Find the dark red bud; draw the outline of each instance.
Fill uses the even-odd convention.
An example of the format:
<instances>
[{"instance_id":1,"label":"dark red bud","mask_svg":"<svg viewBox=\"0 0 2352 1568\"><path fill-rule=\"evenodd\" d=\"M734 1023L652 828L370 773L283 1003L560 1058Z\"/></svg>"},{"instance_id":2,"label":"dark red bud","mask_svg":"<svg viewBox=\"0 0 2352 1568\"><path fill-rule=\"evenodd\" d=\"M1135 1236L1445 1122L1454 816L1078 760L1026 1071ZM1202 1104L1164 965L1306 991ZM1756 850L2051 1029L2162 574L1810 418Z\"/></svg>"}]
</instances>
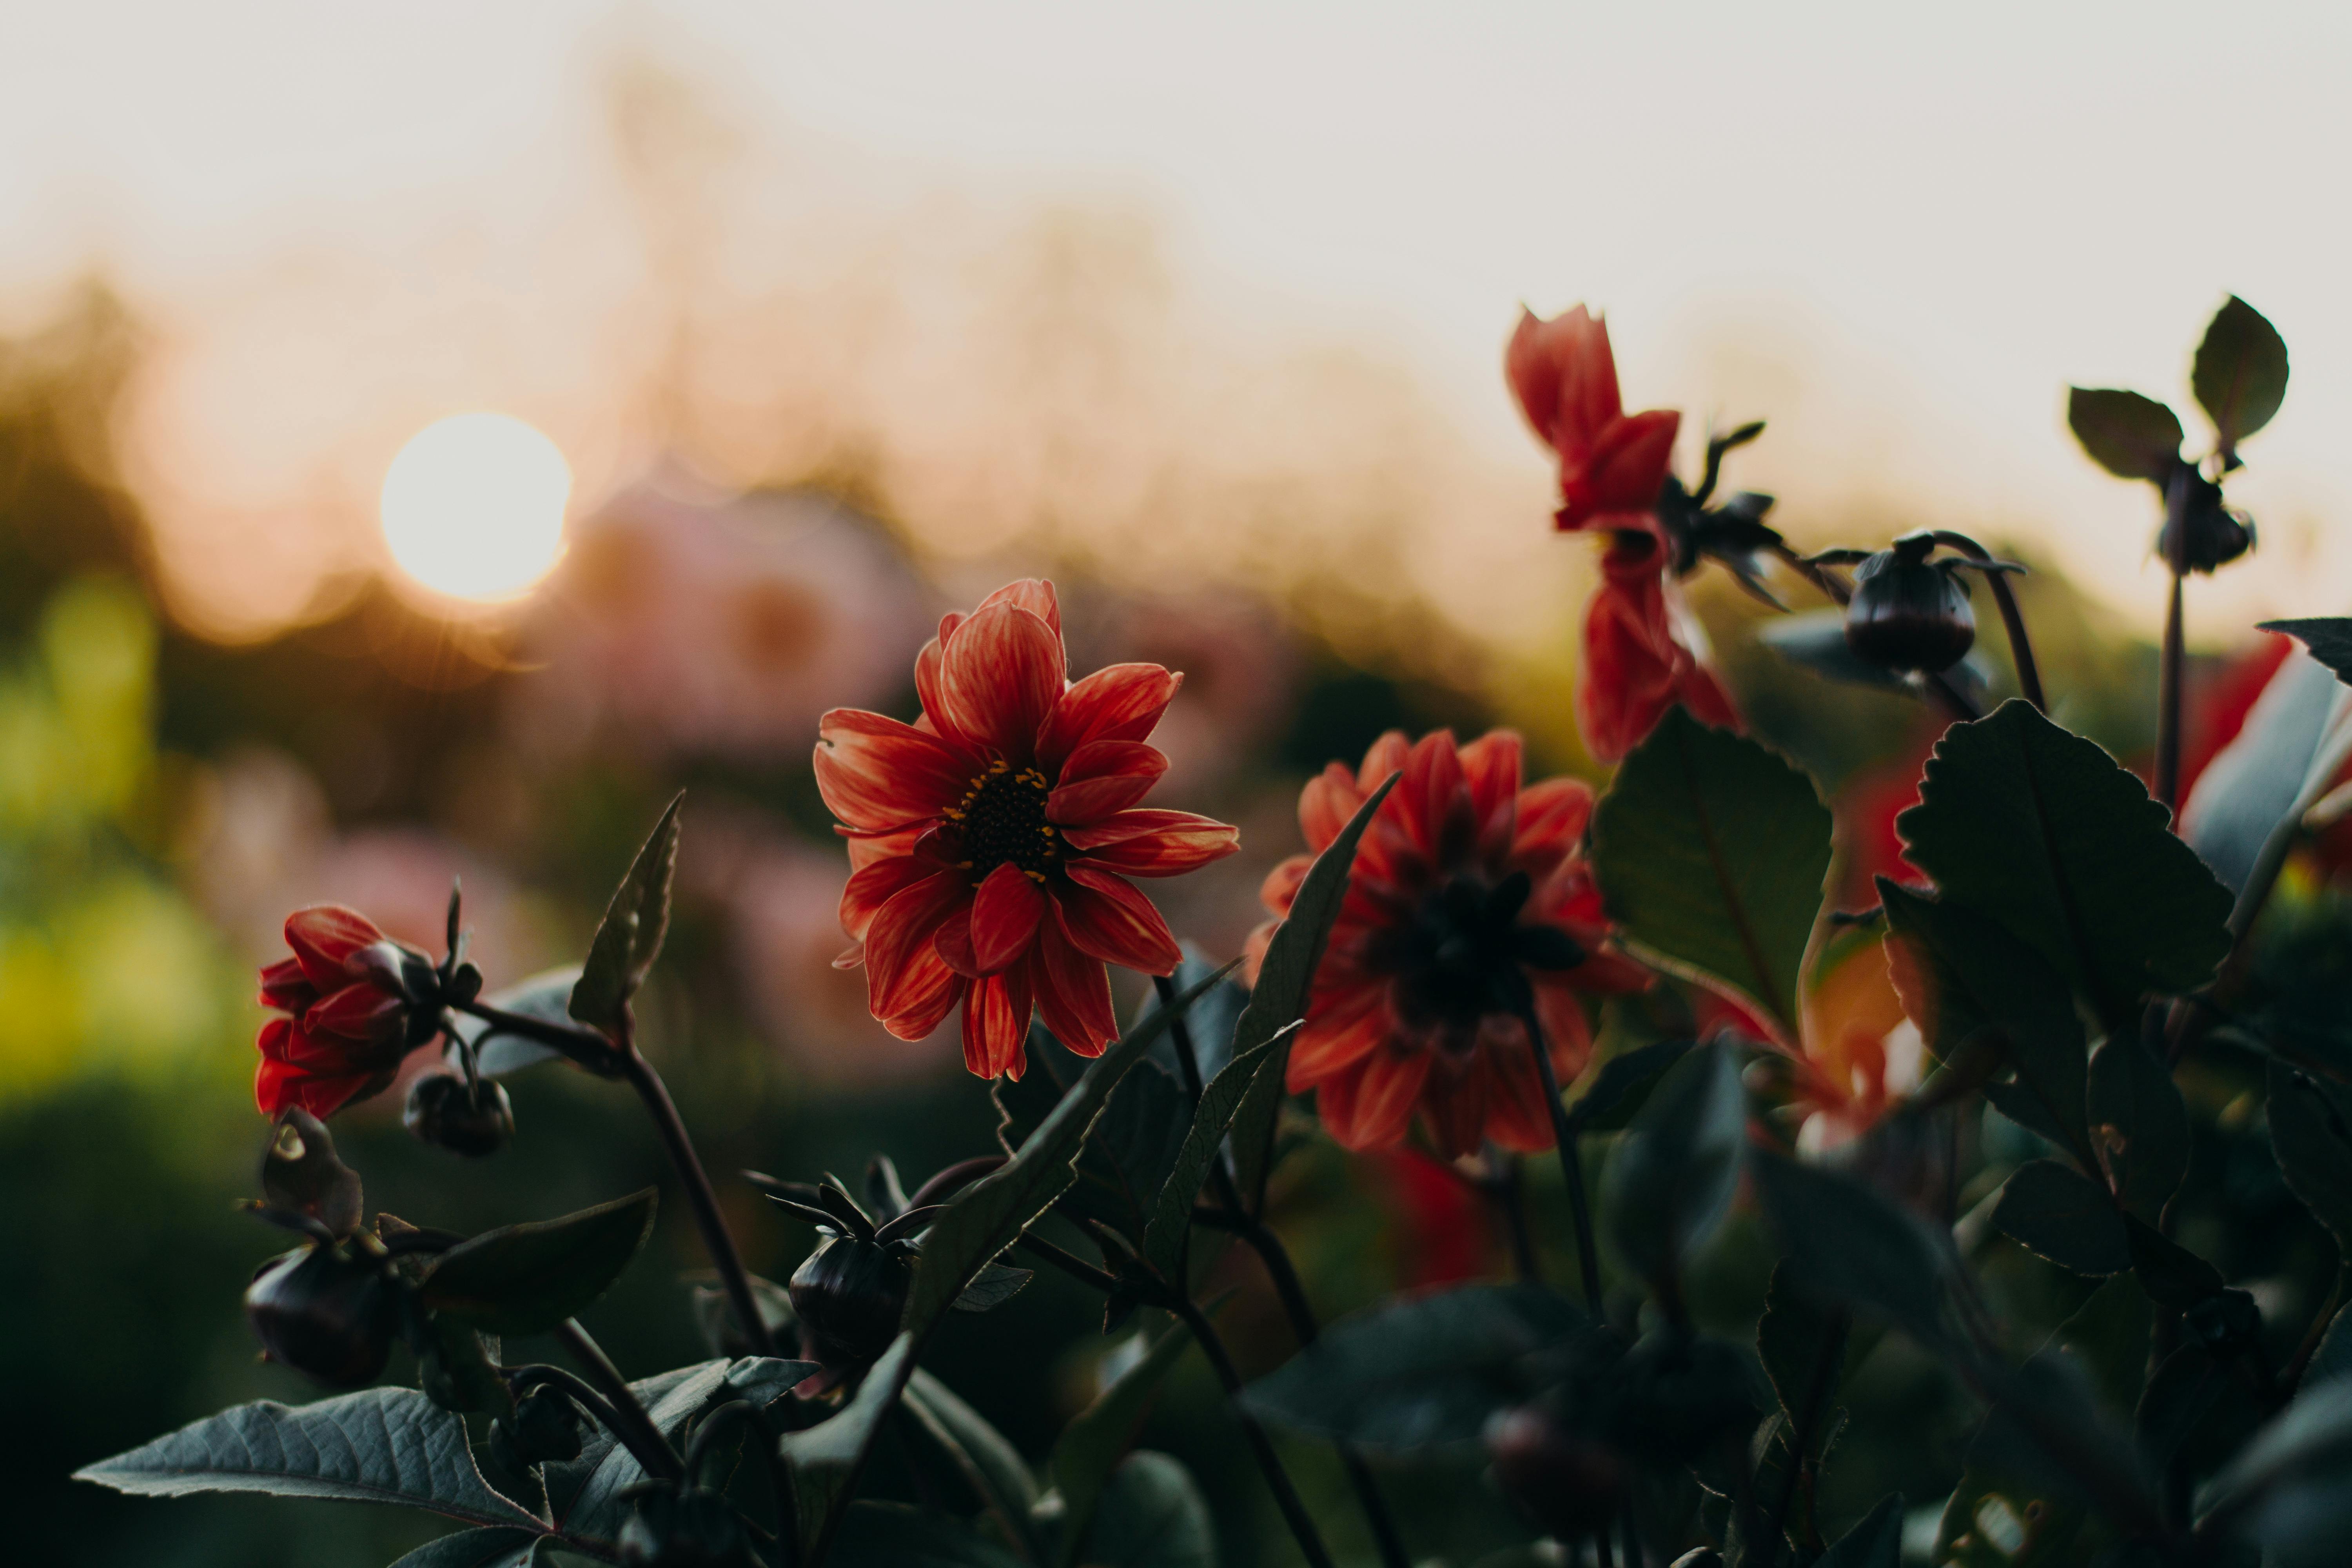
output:
<instances>
[{"instance_id":1,"label":"dark red bud","mask_svg":"<svg viewBox=\"0 0 2352 1568\"><path fill-rule=\"evenodd\" d=\"M1974 645L1975 623L1965 589L1947 569L1926 559L1923 552L1900 544L1870 557L1856 569L1853 596L1846 611L1844 628L1848 647L1858 656L1885 669L1938 674L1960 661Z\"/></svg>"},{"instance_id":2,"label":"dark red bud","mask_svg":"<svg viewBox=\"0 0 2352 1568\"><path fill-rule=\"evenodd\" d=\"M376 1262L344 1256L339 1249L312 1245L271 1261L257 1273L245 1295L246 1314L269 1359L292 1367L331 1387L356 1387L371 1382L383 1371L400 1315L397 1289Z\"/></svg>"},{"instance_id":3,"label":"dark red bud","mask_svg":"<svg viewBox=\"0 0 2352 1568\"><path fill-rule=\"evenodd\" d=\"M501 1085L484 1078L472 1094L462 1076L436 1073L419 1078L413 1086L404 1110L403 1123L416 1139L468 1157L482 1157L496 1152L513 1134L514 1123L510 1102Z\"/></svg>"},{"instance_id":4,"label":"dark red bud","mask_svg":"<svg viewBox=\"0 0 2352 1568\"><path fill-rule=\"evenodd\" d=\"M789 1281L789 1292L809 1355L829 1368L862 1366L878 1358L897 1336L912 1271L901 1247L838 1236L824 1243L799 1268Z\"/></svg>"}]
</instances>

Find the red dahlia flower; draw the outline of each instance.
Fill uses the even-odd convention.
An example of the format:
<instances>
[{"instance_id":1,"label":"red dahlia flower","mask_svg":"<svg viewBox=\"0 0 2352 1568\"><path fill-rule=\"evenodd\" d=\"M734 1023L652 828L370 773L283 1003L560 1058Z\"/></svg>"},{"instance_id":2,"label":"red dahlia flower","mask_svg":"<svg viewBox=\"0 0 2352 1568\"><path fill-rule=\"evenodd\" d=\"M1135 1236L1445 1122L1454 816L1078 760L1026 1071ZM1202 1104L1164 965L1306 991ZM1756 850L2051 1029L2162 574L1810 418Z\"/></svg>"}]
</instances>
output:
<instances>
[{"instance_id":1,"label":"red dahlia flower","mask_svg":"<svg viewBox=\"0 0 2352 1568\"><path fill-rule=\"evenodd\" d=\"M256 1080L256 1100L263 1115L274 1118L292 1105L323 1119L352 1100L373 1095L390 1084L409 1047L422 1041L412 1038L406 966L431 967L425 956L394 942L363 915L340 905L323 904L299 910L286 921L285 937L294 955L262 968L260 1003L283 1014L266 1022L257 1041L262 1057Z\"/></svg>"},{"instance_id":2,"label":"red dahlia flower","mask_svg":"<svg viewBox=\"0 0 2352 1568\"><path fill-rule=\"evenodd\" d=\"M1507 373L1524 416L1559 460L1562 506L1556 518L1561 531L1575 531L1621 516L1646 520L1654 512L1666 476L1680 418L1677 411L1654 410L1629 416L1624 413L1606 323L1581 306L1546 321L1525 310L1507 351Z\"/></svg>"},{"instance_id":3,"label":"red dahlia flower","mask_svg":"<svg viewBox=\"0 0 2352 1568\"><path fill-rule=\"evenodd\" d=\"M1594 797L1582 782L1558 778L1521 789L1521 738L1497 730L1458 750L1452 733L1440 731L1412 745L1396 731L1374 742L1359 771L1334 762L1301 793L1300 820L1308 846L1319 853L1388 774L1403 774L1362 837L1345 898L1288 1061L1289 1091L1316 1090L1319 1117L1342 1145L1360 1150L1399 1144L1417 1111L1441 1153L1459 1158L1490 1138L1507 1148L1531 1152L1553 1145L1552 1123L1519 1007L1530 998L1562 1082L1582 1070L1591 1045L1578 994L1642 990L1649 977L1628 959L1603 951L1608 933L1600 895L1578 850ZM1276 917L1286 916L1311 859L1302 854L1269 875L1261 897ZM1252 965L1262 959L1271 922L1252 939Z\"/></svg>"},{"instance_id":4,"label":"red dahlia flower","mask_svg":"<svg viewBox=\"0 0 2352 1568\"><path fill-rule=\"evenodd\" d=\"M1050 584L1026 579L996 591L969 616L950 613L916 661L916 682L923 713L913 726L869 712L836 709L823 717L814 765L820 791L850 842L853 873L842 895L840 922L857 943L837 963L867 965L870 1011L898 1037L919 1040L961 1005L967 1068L982 1077L1021 1076L1032 1006L1066 1046L1084 1056L1097 1056L1117 1031L1106 963L1164 976L1181 956L1163 918L1128 878L1176 876L1234 851L1237 829L1198 815L1136 807L1168 764L1146 742L1181 679L1158 665L1118 664L1068 683L1056 597Z\"/></svg>"},{"instance_id":5,"label":"red dahlia flower","mask_svg":"<svg viewBox=\"0 0 2352 1568\"><path fill-rule=\"evenodd\" d=\"M1602 558L1603 582L1588 608L1584 629L1584 660L1576 697L1579 727L1593 757L1613 764L1639 744L1670 708L1679 702L1703 721L1720 728L1738 729L1738 717L1718 679L1676 634L1664 565L1664 549L1657 535L1646 531L1621 531Z\"/></svg>"}]
</instances>

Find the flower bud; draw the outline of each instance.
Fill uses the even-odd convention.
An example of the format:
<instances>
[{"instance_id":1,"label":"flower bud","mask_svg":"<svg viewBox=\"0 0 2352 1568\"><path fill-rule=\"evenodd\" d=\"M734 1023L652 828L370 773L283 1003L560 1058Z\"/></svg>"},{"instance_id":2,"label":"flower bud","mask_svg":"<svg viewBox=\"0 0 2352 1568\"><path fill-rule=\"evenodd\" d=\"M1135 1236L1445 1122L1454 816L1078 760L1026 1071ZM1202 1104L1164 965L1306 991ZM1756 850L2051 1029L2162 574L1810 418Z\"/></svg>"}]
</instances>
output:
<instances>
[{"instance_id":1,"label":"flower bud","mask_svg":"<svg viewBox=\"0 0 2352 1568\"><path fill-rule=\"evenodd\" d=\"M1856 655L1883 668L1905 672L1940 673L1960 661L1973 645L1976 626L1965 589L1948 569L1927 559L1935 542L1923 536L1911 536L1868 558L1855 570L1853 595L1843 623L1847 645Z\"/></svg>"},{"instance_id":2,"label":"flower bud","mask_svg":"<svg viewBox=\"0 0 2352 1568\"><path fill-rule=\"evenodd\" d=\"M912 1269L899 1247L845 1236L826 1240L799 1267L789 1281L789 1296L802 1326L806 1353L827 1367L861 1366L878 1358L897 1336Z\"/></svg>"},{"instance_id":3,"label":"flower bud","mask_svg":"<svg viewBox=\"0 0 2352 1568\"><path fill-rule=\"evenodd\" d=\"M1527 1405L1497 1413L1486 1426L1486 1445L1502 1489L1549 1533L1564 1541L1576 1541L1607 1527L1622 1508L1627 1492L1626 1470L1616 1454L1597 1440L1570 1429L1540 1406Z\"/></svg>"},{"instance_id":4,"label":"flower bud","mask_svg":"<svg viewBox=\"0 0 2352 1568\"><path fill-rule=\"evenodd\" d=\"M510 1102L503 1088L487 1078L478 1081L477 1093L469 1093L466 1080L458 1075L435 1073L419 1078L412 1087L404 1113L404 1124L417 1140L473 1158L495 1153L511 1136L514 1127Z\"/></svg>"},{"instance_id":5,"label":"flower bud","mask_svg":"<svg viewBox=\"0 0 2352 1568\"><path fill-rule=\"evenodd\" d=\"M2191 571L2206 574L2250 552L2255 542L2255 529L2249 516L2224 507L2221 487L2191 470L2181 480L2189 488L2183 511L2186 538L2185 563ZM2160 529L2157 546L2158 554L2169 556L2168 527Z\"/></svg>"},{"instance_id":6,"label":"flower bud","mask_svg":"<svg viewBox=\"0 0 2352 1568\"><path fill-rule=\"evenodd\" d=\"M350 1258L333 1248L313 1245L280 1257L259 1270L244 1296L247 1318L269 1359L292 1367L331 1387L356 1387L373 1381L384 1368L400 1314L397 1289L375 1262Z\"/></svg>"}]
</instances>

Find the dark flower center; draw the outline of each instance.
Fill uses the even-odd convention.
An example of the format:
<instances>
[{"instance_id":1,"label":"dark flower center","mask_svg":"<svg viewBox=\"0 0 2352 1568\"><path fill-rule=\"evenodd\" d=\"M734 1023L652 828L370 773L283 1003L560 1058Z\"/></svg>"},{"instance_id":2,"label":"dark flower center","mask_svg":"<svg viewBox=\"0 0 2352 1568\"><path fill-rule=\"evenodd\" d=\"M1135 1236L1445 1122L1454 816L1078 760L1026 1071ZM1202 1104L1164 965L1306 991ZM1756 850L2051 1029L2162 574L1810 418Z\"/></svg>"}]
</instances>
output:
<instances>
[{"instance_id":1,"label":"dark flower center","mask_svg":"<svg viewBox=\"0 0 2352 1568\"><path fill-rule=\"evenodd\" d=\"M1042 881L1059 858L1059 844L1055 829L1046 820L1046 804L1052 784L1034 765L1015 771L1000 760L976 777L961 801L944 814L959 831L963 857L957 864L981 880L1003 864L1014 864L1034 880Z\"/></svg>"},{"instance_id":2,"label":"dark flower center","mask_svg":"<svg viewBox=\"0 0 2352 1568\"><path fill-rule=\"evenodd\" d=\"M1444 1025L1448 1042L1474 1042L1479 1020L1489 1014L1516 1015L1533 1003L1526 969L1567 970L1581 963L1586 954L1573 940L1554 925L1518 920L1532 889L1527 872L1516 871L1491 885L1475 876L1457 876L1423 897L1409 917L1383 931L1368 956L1374 970L1397 977L1399 1004L1408 1021L1421 1026Z\"/></svg>"}]
</instances>

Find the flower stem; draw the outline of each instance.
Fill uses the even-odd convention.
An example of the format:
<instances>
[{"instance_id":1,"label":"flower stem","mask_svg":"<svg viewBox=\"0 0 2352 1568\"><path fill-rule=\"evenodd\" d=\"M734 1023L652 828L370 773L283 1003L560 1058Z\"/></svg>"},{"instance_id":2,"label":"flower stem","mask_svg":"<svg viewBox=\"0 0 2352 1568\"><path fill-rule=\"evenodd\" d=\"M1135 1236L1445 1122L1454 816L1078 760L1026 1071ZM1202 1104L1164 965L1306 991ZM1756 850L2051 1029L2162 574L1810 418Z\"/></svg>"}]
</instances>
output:
<instances>
[{"instance_id":1,"label":"flower stem","mask_svg":"<svg viewBox=\"0 0 2352 1568\"><path fill-rule=\"evenodd\" d=\"M509 1389L520 1389L541 1384L552 1384L582 1405L617 1439L626 1443L623 1418L612 1404L582 1378L560 1367L542 1363L532 1363L509 1370Z\"/></svg>"},{"instance_id":2,"label":"flower stem","mask_svg":"<svg viewBox=\"0 0 2352 1568\"><path fill-rule=\"evenodd\" d=\"M1500 1149L1490 1141L1483 1153L1487 1173L1476 1184L1488 1196L1503 1217L1517 1272L1523 1281L1538 1284L1541 1277L1526 1212L1522 1163L1519 1155Z\"/></svg>"},{"instance_id":3,"label":"flower stem","mask_svg":"<svg viewBox=\"0 0 2352 1568\"><path fill-rule=\"evenodd\" d=\"M576 1319L567 1319L551 1332L585 1371L589 1381L602 1391L620 1422L614 1432L649 1474L675 1481L684 1478L686 1467L653 1422L621 1373Z\"/></svg>"},{"instance_id":4,"label":"flower stem","mask_svg":"<svg viewBox=\"0 0 2352 1568\"><path fill-rule=\"evenodd\" d=\"M2048 710L2035 655L2006 571L1990 570L1981 574L1988 581L2000 613L2017 673L2021 692L2034 708L2046 715ZM1980 563L1990 563L1994 558L1972 538L1951 531L1937 530L1932 534L1936 541Z\"/></svg>"},{"instance_id":5,"label":"flower stem","mask_svg":"<svg viewBox=\"0 0 2352 1568\"><path fill-rule=\"evenodd\" d=\"M1602 1305L1596 1242L1574 1130L1562 1101L1561 1089L1549 1053L1548 1041L1531 996L1522 1001L1517 1010L1535 1058L1555 1135L1556 1147L1570 1200L1578 1243L1580 1282L1588 1308L1598 1316Z\"/></svg>"},{"instance_id":6,"label":"flower stem","mask_svg":"<svg viewBox=\"0 0 2352 1568\"><path fill-rule=\"evenodd\" d=\"M1333 1560L1263 1426L1240 1401L1244 1383L1212 1323L1194 1303L1179 1292L1171 1308L1192 1331L1229 1396L1228 1404L1305 1558L1313 1568L1334 1568Z\"/></svg>"},{"instance_id":7,"label":"flower stem","mask_svg":"<svg viewBox=\"0 0 2352 1568\"><path fill-rule=\"evenodd\" d=\"M490 1033L509 1033L551 1047L597 1076L610 1078L624 1070L613 1042L601 1033L583 1026L555 1022L517 1013L478 1001L452 1002L451 1007L493 1025Z\"/></svg>"},{"instance_id":8,"label":"flower stem","mask_svg":"<svg viewBox=\"0 0 2352 1568\"><path fill-rule=\"evenodd\" d=\"M2179 802L2185 667L2183 585L2188 571L2186 515L2193 470L2184 467L2176 470L2167 486L2167 517L2163 540L2171 584L2159 672L2158 722L2156 769L2156 796L2168 810L2176 814Z\"/></svg>"}]
</instances>

